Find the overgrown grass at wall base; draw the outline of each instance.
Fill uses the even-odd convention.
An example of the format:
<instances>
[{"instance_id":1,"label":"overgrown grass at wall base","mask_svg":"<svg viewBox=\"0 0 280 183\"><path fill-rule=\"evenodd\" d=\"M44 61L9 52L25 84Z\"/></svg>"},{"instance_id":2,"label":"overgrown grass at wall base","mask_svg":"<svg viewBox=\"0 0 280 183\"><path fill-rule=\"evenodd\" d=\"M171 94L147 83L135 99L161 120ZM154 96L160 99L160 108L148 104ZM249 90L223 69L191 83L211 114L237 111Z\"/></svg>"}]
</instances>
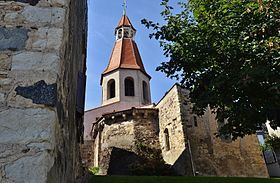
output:
<instances>
[{"instance_id":1,"label":"overgrown grass at wall base","mask_svg":"<svg viewBox=\"0 0 280 183\"><path fill-rule=\"evenodd\" d=\"M239 178L209 177L165 177L145 176L93 176L91 179L90 183L128 183L132 182L139 183L279 183L280 179L272 179L252 178Z\"/></svg>"}]
</instances>

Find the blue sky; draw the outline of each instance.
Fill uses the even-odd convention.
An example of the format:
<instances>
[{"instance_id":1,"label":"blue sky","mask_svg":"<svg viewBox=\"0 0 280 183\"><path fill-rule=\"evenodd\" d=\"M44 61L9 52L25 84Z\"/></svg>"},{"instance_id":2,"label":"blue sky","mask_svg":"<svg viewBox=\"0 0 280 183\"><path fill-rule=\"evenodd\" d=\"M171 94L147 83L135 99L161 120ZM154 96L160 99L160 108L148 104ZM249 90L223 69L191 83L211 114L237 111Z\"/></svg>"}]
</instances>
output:
<instances>
[{"instance_id":1,"label":"blue sky","mask_svg":"<svg viewBox=\"0 0 280 183\"><path fill-rule=\"evenodd\" d=\"M101 91L100 80L101 74L107 65L115 42L114 30L118 23L122 15L123 10L122 6L123 0L89 0L88 8L89 10L89 20L88 24L89 28L88 33L88 44L87 67L87 79L86 102L86 110L101 106ZM160 6L161 0L128 0L127 5L127 15L130 19L133 25L137 29L136 40L146 71L151 75L151 86L152 102L157 103L161 98L170 88L176 81L166 78L165 74L155 71L156 67L162 62L167 60L163 54L163 52L159 45L158 41L149 38L149 34L151 31L141 24L141 19L146 18L157 22L161 22L160 12L162 11L162 7Z\"/></svg>"}]
</instances>

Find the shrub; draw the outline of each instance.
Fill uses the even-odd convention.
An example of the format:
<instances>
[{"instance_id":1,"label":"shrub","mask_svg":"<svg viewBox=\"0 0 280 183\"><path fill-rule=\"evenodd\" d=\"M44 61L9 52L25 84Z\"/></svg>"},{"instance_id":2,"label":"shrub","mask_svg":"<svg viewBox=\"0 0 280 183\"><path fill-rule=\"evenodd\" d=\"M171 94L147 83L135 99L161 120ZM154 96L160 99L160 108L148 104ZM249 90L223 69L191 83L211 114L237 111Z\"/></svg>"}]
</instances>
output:
<instances>
[{"instance_id":1,"label":"shrub","mask_svg":"<svg viewBox=\"0 0 280 183\"><path fill-rule=\"evenodd\" d=\"M93 167L89 167L88 170L90 174L94 175L98 175L99 171L99 167L97 167L91 166Z\"/></svg>"},{"instance_id":2,"label":"shrub","mask_svg":"<svg viewBox=\"0 0 280 183\"><path fill-rule=\"evenodd\" d=\"M280 149L280 137L279 137L274 134L272 135L267 137L267 139L265 141L265 145L274 149L275 150L276 150Z\"/></svg>"}]
</instances>

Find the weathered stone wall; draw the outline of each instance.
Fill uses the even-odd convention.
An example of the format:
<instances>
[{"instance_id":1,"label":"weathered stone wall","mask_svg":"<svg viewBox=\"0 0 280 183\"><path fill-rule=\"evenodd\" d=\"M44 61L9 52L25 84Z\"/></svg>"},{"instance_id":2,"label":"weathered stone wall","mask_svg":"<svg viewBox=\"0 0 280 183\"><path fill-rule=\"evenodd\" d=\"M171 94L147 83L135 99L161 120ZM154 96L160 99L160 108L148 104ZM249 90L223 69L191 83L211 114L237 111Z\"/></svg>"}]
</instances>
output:
<instances>
[{"instance_id":1,"label":"weathered stone wall","mask_svg":"<svg viewBox=\"0 0 280 183\"><path fill-rule=\"evenodd\" d=\"M95 145L93 140L87 140L83 142L85 143L81 145L81 154L82 162L82 166L86 168L94 166L94 151Z\"/></svg>"},{"instance_id":2,"label":"weathered stone wall","mask_svg":"<svg viewBox=\"0 0 280 183\"><path fill-rule=\"evenodd\" d=\"M6 1L0 0L0 181L5 182L73 182L81 173L80 167L79 142L81 134L82 114L76 113L76 101L78 72L85 73L86 17L86 0L24 0Z\"/></svg>"},{"instance_id":3,"label":"weathered stone wall","mask_svg":"<svg viewBox=\"0 0 280 183\"><path fill-rule=\"evenodd\" d=\"M201 175L231 176L267 177L268 175L265 164L256 135L248 136L233 141L228 138L220 137L216 137L219 127L214 115L209 108L203 116L199 117L191 113L192 107L188 97L188 92L178 86L180 99L183 123L187 124L185 131L188 140L189 138L195 172Z\"/></svg>"},{"instance_id":4,"label":"weathered stone wall","mask_svg":"<svg viewBox=\"0 0 280 183\"><path fill-rule=\"evenodd\" d=\"M125 110L131 109L133 107L140 107L138 102L130 102L132 103L124 102L117 102L108 105L99 107L86 111L85 110L84 121L84 129L85 127L84 134L84 140L91 140L91 135L90 135L92 128L93 123L95 123L103 114L115 112Z\"/></svg>"},{"instance_id":5,"label":"weathered stone wall","mask_svg":"<svg viewBox=\"0 0 280 183\"><path fill-rule=\"evenodd\" d=\"M160 144L165 147L164 132L165 128L170 129L170 143L171 147L169 151L165 151L163 147L163 155L166 162L173 165L178 174L184 173L188 175L195 173L202 176L239 176L262 177L268 177L267 169L259 145L257 138L255 135L250 136L234 141L227 139L222 139L214 135L217 133L218 125L214 113L213 115L209 109L201 118L191 113L192 106L188 97L188 92L177 85L175 85L158 104L160 124ZM173 133L172 128L175 129ZM173 154L177 156L172 157Z\"/></svg>"},{"instance_id":6,"label":"weathered stone wall","mask_svg":"<svg viewBox=\"0 0 280 183\"><path fill-rule=\"evenodd\" d=\"M100 167L100 174L108 174L109 165L114 167L115 165L110 164L112 150L115 148L129 152L135 153L135 144L140 143L146 145L150 147L159 149L158 131L159 133L157 110L155 109L133 109L125 111L109 114L104 117L104 121L100 121L105 125L101 128L99 126L99 135L96 136L95 140L99 146L98 159L98 165L95 165ZM124 166L128 166L123 162L119 162ZM116 158L121 158L120 156Z\"/></svg>"},{"instance_id":7,"label":"weathered stone wall","mask_svg":"<svg viewBox=\"0 0 280 183\"><path fill-rule=\"evenodd\" d=\"M181 175L192 175L191 170L189 158L186 151L187 147L184 131L185 126L182 122L181 108L181 104L179 100L179 95L178 86L174 85L167 93L158 104L157 107L159 110L159 125L160 129L159 138L163 157L166 163L173 165L176 172ZM168 131L169 137L169 143L170 149L167 148L167 144L165 134L166 129Z\"/></svg>"},{"instance_id":8,"label":"weathered stone wall","mask_svg":"<svg viewBox=\"0 0 280 183\"><path fill-rule=\"evenodd\" d=\"M267 169L265 164L261 150L256 135L247 136L243 138L238 138L235 142L228 139L217 137L213 134L217 133L218 126L214 116L209 109L205 114L205 115L198 119L198 126L188 129L187 134L191 144L193 157L195 166L195 170L201 175L231 176L258 177L268 177Z\"/></svg>"}]
</instances>

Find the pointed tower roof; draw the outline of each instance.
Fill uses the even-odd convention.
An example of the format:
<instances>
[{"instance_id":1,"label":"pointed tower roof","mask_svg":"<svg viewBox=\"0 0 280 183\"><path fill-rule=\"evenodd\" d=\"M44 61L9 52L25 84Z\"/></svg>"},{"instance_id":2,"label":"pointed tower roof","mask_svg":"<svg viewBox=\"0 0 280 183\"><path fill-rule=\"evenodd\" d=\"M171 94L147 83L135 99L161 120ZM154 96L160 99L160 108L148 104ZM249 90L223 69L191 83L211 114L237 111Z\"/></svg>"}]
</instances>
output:
<instances>
[{"instance_id":1,"label":"pointed tower roof","mask_svg":"<svg viewBox=\"0 0 280 183\"><path fill-rule=\"evenodd\" d=\"M123 15L120 20L118 25L115 30L116 30L122 27L131 27L135 32L136 30L133 26L129 19L126 15Z\"/></svg>"},{"instance_id":2,"label":"pointed tower roof","mask_svg":"<svg viewBox=\"0 0 280 183\"><path fill-rule=\"evenodd\" d=\"M115 70L120 69L130 69L139 70L141 71L150 78L151 78L147 73L145 70L139 51L137 46L135 42L132 38L122 38L118 40L117 40L112 51L108 66L102 74L103 75L107 74ZM126 15L123 15L116 29L117 30L122 27L129 27L135 31L136 31L133 27L130 21Z\"/></svg>"},{"instance_id":3,"label":"pointed tower roof","mask_svg":"<svg viewBox=\"0 0 280 183\"><path fill-rule=\"evenodd\" d=\"M110 60L108 65L103 74L106 74L120 68L141 70L144 74L148 75L145 70L138 48L135 42L131 39L121 39L116 42L112 52Z\"/></svg>"}]
</instances>

